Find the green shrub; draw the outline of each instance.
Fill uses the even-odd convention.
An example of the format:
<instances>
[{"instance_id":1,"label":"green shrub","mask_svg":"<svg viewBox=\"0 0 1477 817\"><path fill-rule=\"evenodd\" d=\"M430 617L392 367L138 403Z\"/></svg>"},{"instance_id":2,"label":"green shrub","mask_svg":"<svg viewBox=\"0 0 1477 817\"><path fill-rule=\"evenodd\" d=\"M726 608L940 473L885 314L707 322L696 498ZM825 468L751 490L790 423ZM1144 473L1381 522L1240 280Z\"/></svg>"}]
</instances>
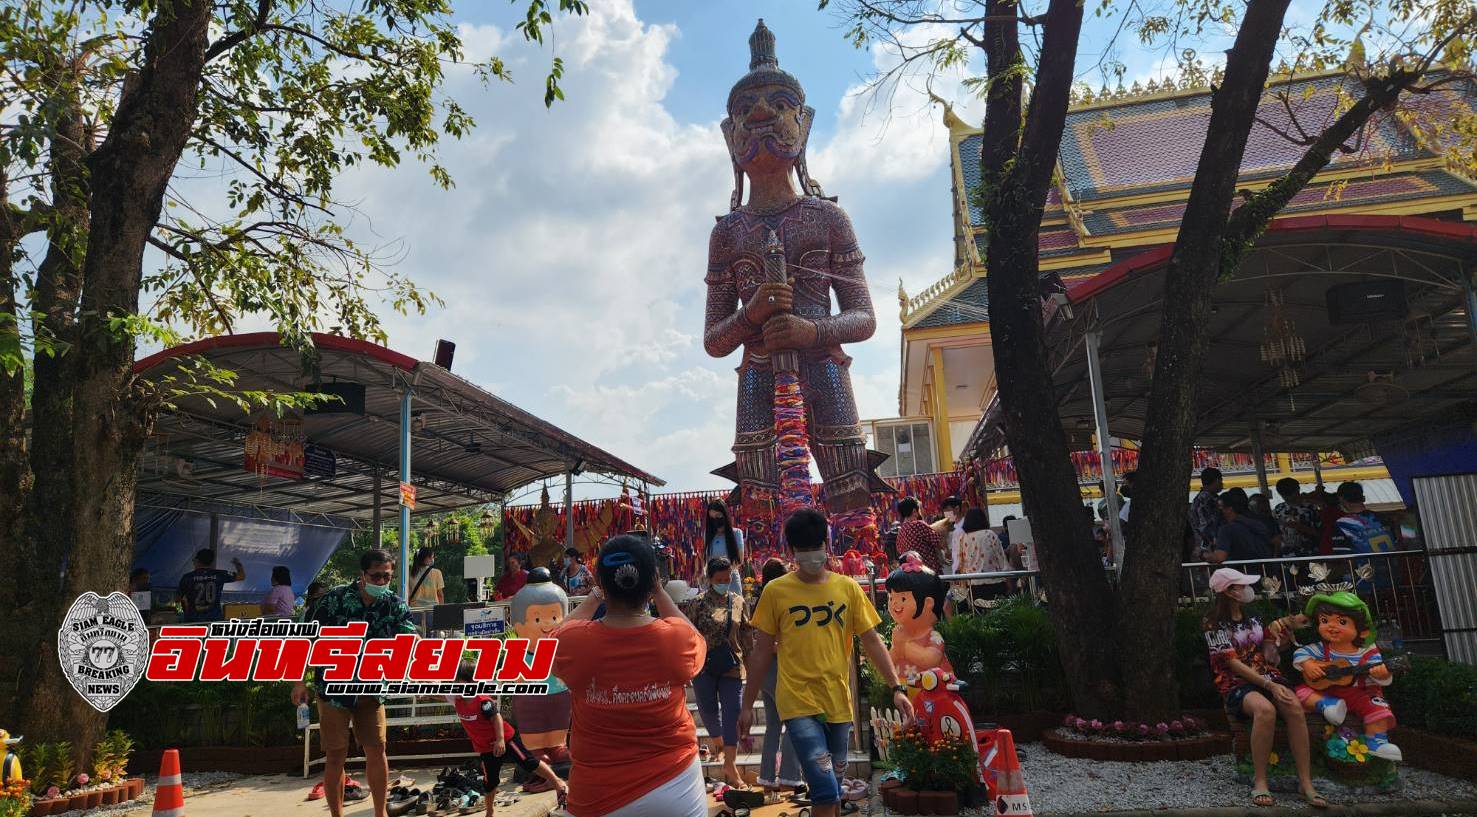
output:
<instances>
[{"instance_id":1,"label":"green shrub","mask_svg":"<svg viewBox=\"0 0 1477 817\"><path fill-rule=\"evenodd\" d=\"M941 622L938 629L945 642L945 649L956 675L968 683L963 695L976 717L1065 709L1068 699L1055 633L1047 612L1023 596L1016 596L981 615L959 615Z\"/></svg>"},{"instance_id":2,"label":"green shrub","mask_svg":"<svg viewBox=\"0 0 1477 817\"><path fill-rule=\"evenodd\" d=\"M167 683L144 681L109 714L109 728L127 730L140 748L153 749L198 746L286 746L298 742L294 709L290 699L291 683L223 682Z\"/></svg>"},{"instance_id":3,"label":"green shrub","mask_svg":"<svg viewBox=\"0 0 1477 817\"><path fill-rule=\"evenodd\" d=\"M1393 684L1384 691L1400 724L1466 740L1477 739L1477 666L1449 662L1442 658L1426 656L1411 656L1408 671L1396 673Z\"/></svg>"}]
</instances>

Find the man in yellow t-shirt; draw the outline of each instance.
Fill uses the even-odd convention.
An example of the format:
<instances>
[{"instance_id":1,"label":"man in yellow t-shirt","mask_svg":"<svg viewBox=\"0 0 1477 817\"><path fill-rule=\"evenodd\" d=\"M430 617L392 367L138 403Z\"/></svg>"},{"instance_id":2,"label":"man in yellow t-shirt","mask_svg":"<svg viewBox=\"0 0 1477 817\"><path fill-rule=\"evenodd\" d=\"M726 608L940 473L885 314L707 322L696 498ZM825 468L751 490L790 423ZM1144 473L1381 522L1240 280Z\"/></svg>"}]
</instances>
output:
<instances>
[{"instance_id":1,"label":"man in yellow t-shirt","mask_svg":"<svg viewBox=\"0 0 1477 817\"><path fill-rule=\"evenodd\" d=\"M826 570L829 526L824 514L814 509L801 509L785 521L784 536L792 550L798 571L768 583L762 593L752 621L757 630L740 712L739 735L746 735L751 725L753 707L777 650L779 661L776 696L780 716L803 769L815 817L839 816L841 795L840 782L846 770L852 711L849 678L854 637L860 637L863 649L884 680L894 691L894 703L908 722L914 711L883 641L875 629L881 617L855 580Z\"/></svg>"}]
</instances>

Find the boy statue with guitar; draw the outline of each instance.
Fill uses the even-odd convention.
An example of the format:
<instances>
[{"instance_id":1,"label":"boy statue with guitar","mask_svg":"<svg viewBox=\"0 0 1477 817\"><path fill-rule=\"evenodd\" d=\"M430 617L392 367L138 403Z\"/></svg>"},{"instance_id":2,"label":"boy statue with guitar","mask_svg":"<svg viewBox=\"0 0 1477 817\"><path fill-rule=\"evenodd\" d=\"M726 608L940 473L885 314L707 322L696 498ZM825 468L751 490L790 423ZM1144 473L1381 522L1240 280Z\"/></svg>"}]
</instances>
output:
<instances>
[{"instance_id":1,"label":"boy statue with guitar","mask_svg":"<svg viewBox=\"0 0 1477 817\"><path fill-rule=\"evenodd\" d=\"M1395 718L1380 689L1392 683L1392 673L1375 644L1376 637L1367 605L1350 591L1313 595L1304 610L1310 625L1315 626L1320 640L1294 651L1293 664L1305 680L1295 690L1306 711L1320 713L1331 725L1340 726L1351 711L1362 720L1370 754L1389 761L1402 761L1402 751L1388 740L1388 730L1395 725Z\"/></svg>"}]
</instances>

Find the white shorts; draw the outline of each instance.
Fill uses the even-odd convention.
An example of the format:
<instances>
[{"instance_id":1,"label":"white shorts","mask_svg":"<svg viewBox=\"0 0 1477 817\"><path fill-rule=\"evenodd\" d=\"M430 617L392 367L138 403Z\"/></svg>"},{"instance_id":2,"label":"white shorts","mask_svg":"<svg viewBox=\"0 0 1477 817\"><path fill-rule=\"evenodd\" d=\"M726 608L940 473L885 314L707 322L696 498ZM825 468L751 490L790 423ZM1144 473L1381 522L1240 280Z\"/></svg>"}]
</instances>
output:
<instances>
[{"instance_id":1,"label":"white shorts","mask_svg":"<svg viewBox=\"0 0 1477 817\"><path fill-rule=\"evenodd\" d=\"M707 794L700 759L695 758L690 764L669 780L638 799L614 811L606 813L603 817L708 817Z\"/></svg>"}]
</instances>

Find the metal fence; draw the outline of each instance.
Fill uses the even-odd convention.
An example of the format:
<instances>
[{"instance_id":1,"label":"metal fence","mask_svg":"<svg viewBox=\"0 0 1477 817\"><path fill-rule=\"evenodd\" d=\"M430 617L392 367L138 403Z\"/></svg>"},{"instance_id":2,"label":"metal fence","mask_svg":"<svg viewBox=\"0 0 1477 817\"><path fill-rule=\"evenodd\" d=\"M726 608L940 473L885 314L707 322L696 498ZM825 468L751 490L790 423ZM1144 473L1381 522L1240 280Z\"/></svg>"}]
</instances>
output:
<instances>
[{"instance_id":1,"label":"metal fence","mask_svg":"<svg viewBox=\"0 0 1477 817\"><path fill-rule=\"evenodd\" d=\"M1398 621L1405 642L1440 642L1442 633L1434 585L1427 570L1425 550L1405 550L1380 553L1278 558L1254 561L1188 562L1181 565L1179 605L1186 607L1209 602L1212 595L1208 588L1209 576L1220 567L1231 567L1248 574L1262 576L1258 594L1291 611L1300 611L1307 598L1320 590L1342 589L1348 583L1369 606L1376 621ZM1039 570L1012 571L942 575L946 581L1003 581L1011 595L1025 594L1040 602ZM858 582L870 591L879 610L886 609L883 575L857 576ZM1116 572L1109 570L1109 580L1116 580Z\"/></svg>"}]
</instances>

